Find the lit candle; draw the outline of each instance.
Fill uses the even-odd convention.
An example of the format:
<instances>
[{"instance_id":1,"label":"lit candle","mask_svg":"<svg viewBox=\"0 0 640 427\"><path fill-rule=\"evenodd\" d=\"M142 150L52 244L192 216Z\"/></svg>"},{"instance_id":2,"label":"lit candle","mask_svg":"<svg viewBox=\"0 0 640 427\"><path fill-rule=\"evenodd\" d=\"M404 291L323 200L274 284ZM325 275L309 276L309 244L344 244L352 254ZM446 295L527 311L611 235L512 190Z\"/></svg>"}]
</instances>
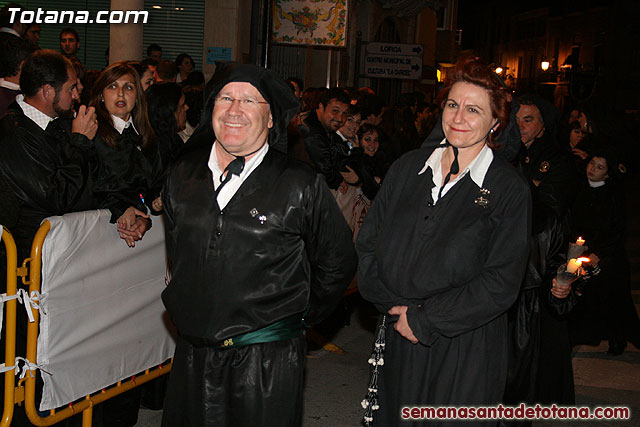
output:
<instances>
[{"instance_id":1,"label":"lit candle","mask_svg":"<svg viewBox=\"0 0 640 427\"><path fill-rule=\"evenodd\" d=\"M572 257L567 264L567 272L571 274L576 274L577 271L580 267L582 263L583 262L573 258Z\"/></svg>"},{"instance_id":2,"label":"lit candle","mask_svg":"<svg viewBox=\"0 0 640 427\"><path fill-rule=\"evenodd\" d=\"M579 236L576 242L576 245L581 246L583 246L585 242L585 240L580 237Z\"/></svg>"}]
</instances>

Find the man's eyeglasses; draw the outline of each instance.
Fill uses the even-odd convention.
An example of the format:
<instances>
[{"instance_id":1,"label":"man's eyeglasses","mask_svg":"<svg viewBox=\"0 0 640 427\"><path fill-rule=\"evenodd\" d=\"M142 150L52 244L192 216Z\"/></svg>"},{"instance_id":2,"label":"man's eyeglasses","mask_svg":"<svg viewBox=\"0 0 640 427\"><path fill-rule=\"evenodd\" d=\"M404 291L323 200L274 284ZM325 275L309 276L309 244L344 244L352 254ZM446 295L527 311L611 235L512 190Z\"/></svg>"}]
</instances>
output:
<instances>
[{"instance_id":1,"label":"man's eyeglasses","mask_svg":"<svg viewBox=\"0 0 640 427\"><path fill-rule=\"evenodd\" d=\"M240 105L240 108L247 109L253 109L257 108L261 104L270 104L265 101L260 101L253 99L236 99L229 96L220 95L215 98L215 104L223 106L228 107L232 106L235 101L238 101Z\"/></svg>"}]
</instances>

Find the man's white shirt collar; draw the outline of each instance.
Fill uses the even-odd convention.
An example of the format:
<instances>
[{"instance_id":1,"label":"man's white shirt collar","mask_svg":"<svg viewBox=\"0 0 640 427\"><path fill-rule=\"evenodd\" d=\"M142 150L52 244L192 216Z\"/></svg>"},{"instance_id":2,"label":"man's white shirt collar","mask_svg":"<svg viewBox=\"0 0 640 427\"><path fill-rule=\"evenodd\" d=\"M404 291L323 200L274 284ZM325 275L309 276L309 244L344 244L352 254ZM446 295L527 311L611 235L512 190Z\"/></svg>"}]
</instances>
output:
<instances>
[{"instance_id":1,"label":"man's white shirt collar","mask_svg":"<svg viewBox=\"0 0 640 427\"><path fill-rule=\"evenodd\" d=\"M8 81L3 78L0 78L0 87L3 87L12 90L20 91L21 90L19 85Z\"/></svg>"},{"instance_id":2,"label":"man's white shirt collar","mask_svg":"<svg viewBox=\"0 0 640 427\"><path fill-rule=\"evenodd\" d=\"M38 125L42 130L46 130L47 125L54 119L41 111L25 102L23 93L16 96L16 101L26 116Z\"/></svg>"},{"instance_id":3,"label":"man's white shirt collar","mask_svg":"<svg viewBox=\"0 0 640 427\"><path fill-rule=\"evenodd\" d=\"M20 38L23 38L20 34L11 28L9 27L3 27L0 29L0 33L1 32L12 34Z\"/></svg>"},{"instance_id":4,"label":"man's white shirt collar","mask_svg":"<svg viewBox=\"0 0 640 427\"><path fill-rule=\"evenodd\" d=\"M217 197L218 204L221 210L225 207L242 184L248 177L261 163L269 150L269 145L266 141L262 148L254 155L250 158L245 160L245 165L243 171L239 175L233 175L230 180L220 191ZM216 151L217 140L213 145L209 156L208 166L212 173L214 189L218 188L223 178L223 170L220 169Z\"/></svg>"}]
</instances>

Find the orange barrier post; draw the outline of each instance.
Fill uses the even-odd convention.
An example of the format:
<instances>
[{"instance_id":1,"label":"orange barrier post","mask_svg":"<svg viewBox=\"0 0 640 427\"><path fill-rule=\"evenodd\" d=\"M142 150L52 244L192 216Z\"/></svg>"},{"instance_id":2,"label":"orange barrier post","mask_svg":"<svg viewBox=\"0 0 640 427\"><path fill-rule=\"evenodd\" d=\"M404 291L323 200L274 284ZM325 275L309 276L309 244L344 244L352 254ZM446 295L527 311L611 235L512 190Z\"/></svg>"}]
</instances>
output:
<instances>
[{"instance_id":1,"label":"orange barrier post","mask_svg":"<svg viewBox=\"0 0 640 427\"><path fill-rule=\"evenodd\" d=\"M12 235L7 229L2 230L2 240L4 244L6 252L6 296L12 296L17 294L17 252L15 242ZM12 299L6 302L5 311L6 326L5 333L5 366L11 366L15 365L16 336L16 319L17 303L16 299ZM4 408L2 418L0 421L0 427L9 427L13 418L15 393L15 370L10 370L4 373L5 380L4 385Z\"/></svg>"}]
</instances>

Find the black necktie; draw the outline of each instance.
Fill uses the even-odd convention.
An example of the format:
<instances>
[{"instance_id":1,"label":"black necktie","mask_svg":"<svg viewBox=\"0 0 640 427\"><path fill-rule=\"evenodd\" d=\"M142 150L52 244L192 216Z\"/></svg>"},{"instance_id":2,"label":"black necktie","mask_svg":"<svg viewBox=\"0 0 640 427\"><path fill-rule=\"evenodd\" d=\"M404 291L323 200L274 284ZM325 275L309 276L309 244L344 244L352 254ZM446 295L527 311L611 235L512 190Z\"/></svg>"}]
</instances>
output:
<instances>
[{"instance_id":1,"label":"black necktie","mask_svg":"<svg viewBox=\"0 0 640 427\"><path fill-rule=\"evenodd\" d=\"M221 182L219 186L215 192L216 198L223 186L227 184L231 179L234 174L238 176L240 175L244 168L245 162L245 156L237 156L234 160L229 163L223 172L227 172L227 174L224 178L220 176Z\"/></svg>"},{"instance_id":2,"label":"black necktie","mask_svg":"<svg viewBox=\"0 0 640 427\"><path fill-rule=\"evenodd\" d=\"M133 137L137 137L138 135L133 126L132 125L128 125L130 126L125 127L122 133L125 136Z\"/></svg>"},{"instance_id":3,"label":"black necktie","mask_svg":"<svg viewBox=\"0 0 640 427\"><path fill-rule=\"evenodd\" d=\"M441 198L443 189L450 180L452 175L455 175L459 173L458 152L457 147L453 146L452 147L454 155L454 159L450 167L449 171L445 177L444 181L438 195L438 201ZM445 146L451 145L447 140Z\"/></svg>"}]
</instances>

